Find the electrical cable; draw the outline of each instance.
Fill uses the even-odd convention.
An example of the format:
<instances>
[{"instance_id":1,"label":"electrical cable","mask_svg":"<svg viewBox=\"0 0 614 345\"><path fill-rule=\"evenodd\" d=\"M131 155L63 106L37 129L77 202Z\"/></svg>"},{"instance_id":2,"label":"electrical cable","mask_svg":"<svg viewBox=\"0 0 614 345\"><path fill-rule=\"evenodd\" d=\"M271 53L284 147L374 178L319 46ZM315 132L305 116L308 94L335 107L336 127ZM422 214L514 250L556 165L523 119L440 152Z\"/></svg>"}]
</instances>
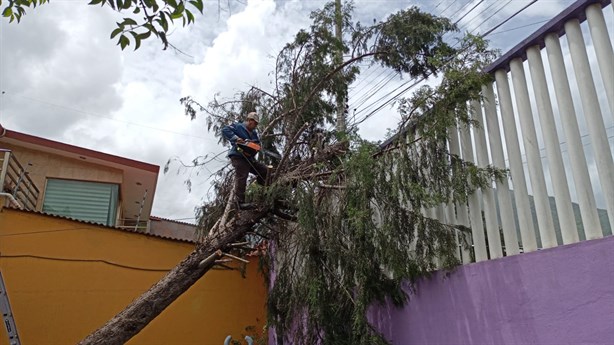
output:
<instances>
[{"instance_id":1,"label":"electrical cable","mask_svg":"<svg viewBox=\"0 0 614 345\"><path fill-rule=\"evenodd\" d=\"M361 109L353 114L354 118L359 114L363 112L367 111L373 107L380 101L402 87L403 86L396 88L396 89L373 102L365 108ZM463 18L470 13L476 9L484 0L481 0L459 19L457 19L455 23L457 23ZM467 22L467 26L474 21L480 14L484 12L484 10L476 16ZM358 121L358 125L359 124L365 121L370 115L366 115L363 119ZM378 111L385 106L389 104L389 102L387 102L375 110ZM408 81L402 85L406 85L414 79ZM417 82L423 81L427 78L423 78ZM485 9L492 7L494 3L489 6ZM466 7L470 2L469 2L462 7ZM366 101L361 103L362 106ZM352 108L358 108L357 106ZM440 4L443 2L441 0Z\"/></svg>"},{"instance_id":2,"label":"electrical cable","mask_svg":"<svg viewBox=\"0 0 614 345\"><path fill-rule=\"evenodd\" d=\"M474 21L479 18L481 14L487 11L492 7L496 5L502 3L499 1L495 1L483 9L473 17L465 23L466 24L462 27L466 30L467 30L470 24ZM509 2L505 4L509 4ZM478 26L475 27L479 27L479 24ZM509 1L511 0L507 0Z\"/></svg>"},{"instance_id":3,"label":"electrical cable","mask_svg":"<svg viewBox=\"0 0 614 345\"><path fill-rule=\"evenodd\" d=\"M501 31L488 34L491 36L508 32L531 26L543 23L550 21L550 19L546 19L548 20L544 20L528 24L522 26L516 27Z\"/></svg>"},{"instance_id":4,"label":"electrical cable","mask_svg":"<svg viewBox=\"0 0 614 345\"><path fill-rule=\"evenodd\" d=\"M352 126L356 126L362 123L372 116L381 109L394 101L407 91L426 79L425 77L421 77L408 87L404 89L388 100L366 115L360 120L355 122ZM491 33L505 23L523 11L530 6L537 2L537 0L533 0L532 2L528 4L518 11L511 16L505 19L505 20L486 32L485 34L481 35L481 37L485 37ZM367 109L381 100L389 96L394 92L411 82L411 80L401 85L391 92L384 96L374 102L369 106L356 113L357 114ZM510 0L497 11L498 12L502 10L506 6L512 1Z\"/></svg>"},{"instance_id":5,"label":"electrical cable","mask_svg":"<svg viewBox=\"0 0 614 345\"><path fill-rule=\"evenodd\" d=\"M388 75L376 83L360 97L356 100L354 102L350 108L358 108L363 104L374 94L378 92L396 76L396 72L391 70Z\"/></svg>"},{"instance_id":6,"label":"electrical cable","mask_svg":"<svg viewBox=\"0 0 614 345\"><path fill-rule=\"evenodd\" d=\"M147 125L124 120L117 119L112 117L93 113L66 106L53 103L25 96L19 95L14 95L6 94L10 97L18 97L33 101L53 107L71 111L77 113L89 116L97 117L102 118L144 128L165 132L167 133L200 139L206 139L206 138L185 133L177 132L165 129Z\"/></svg>"},{"instance_id":7,"label":"electrical cable","mask_svg":"<svg viewBox=\"0 0 614 345\"><path fill-rule=\"evenodd\" d=\"M391 73L385 83L381 84L377 89L372 92L372 94L376 94L381 90L393 79L394 79L397 74L395 73ZM366 98L351 108L356 109L364 104L369 99L370 95L369 94Z\"/></svg>"},{"instance_id":8,"label":"electrical cable","mask_svg":"<svg viewBox=\"0 0 614 345\"><path fill-rule=\"evenodd\" d=\"M516 12L500 23L486 32L484 33L482 37L485 37L489 35L495 30L497 29L522 12L527 8L536 3L539 0L533 0L533 1L526 5Z\"/></svg>"},{"instance_id":9,"label":"electrical cable","mask_svg":"<svg viewBox=\"0 0 614 345\"><path fill-rule=\"evenodd\" d=\"M373 68L374 69L363 78L355 85L352 86L352 88L356 88L358 86L362 83L366 81L377 69L378 68L369 67L369 69Z\"/></svg>"},{"instance_id":10,"label":"electrical cable","mask_svg":"<svg viewBox=\"0 0 614 345\"><path fill-rule=\"evenodd\" d=\"M396 89L373 102L368 106L354 113L354 117L362 112L366 111L372 108L378 102L385 98L405 85L412 81L411 79L405 83L401 86L396 88ZM466 13L454 23L456 24L461 19L465 16L472 12L480 4L485 0L481 0ZM363 119L358 121L358 123L355 122L352 126L359 124L365 121L371 115L367 115ZM378 111L389 103L388 102L377 108L376 111ZM417 82L425 81L425 78L423 78ZM463 7L467 6L471 2L469 2ZM362 102L363 105L366 102ZM413 84L414 86L417 84ZM358 107L353 107L356 108Z\"/></svg>"},{"instance_id":11,"label":"electrical cable","mask_svg":"<svg viewBox=\"0 0 614 345\"><path fill-rule=\"evenodd\" d=\"M358 94L360 93L364 90L369 87L369 90L363 93L362 94L359 98L360 100L353 101L356 102L354 103L360 102L361 99L367 95L369 95L370 91L374 89L375 87L373 81L370 83L354 93L354 94ZM391 73L391 71L386 69L382 69L382 71L372 80L376 80L378 78L383 74L387 72ZM379 83L387 77L385 77L379 80L375 85ZM356 97L355 95L352 97Z\"/></svg>"},{"instance_id":12,"label":"electrical cable","mask_svg":"<svg viewBox=\"0 0 614 345\"><path fill-rule=\"evenodd\" d=\"M457 24L464 18L469 14L482 3L485 1L483 0L481 0L471 8L468 12L463 15L453 23L456 25Z\"/></svg>"},{"instance_id":13,"label":"electrical cable","mask_svg":"<svg viewBox=\"0 0 614 345\"><path fill-rule=\"evenodd\" d=\"M123 264L117 263L110 261L102 259L82 259L64 258L43 256L39 255L25 254L12 255L0 254L0 258L32 258L37 259L57 261L70 262L86 262L90 263L94 262L98 263L102 263L113 266L123 268L142 271L157 272L168 272L173 268L151 268L141 267Z\"/></svg>"},{"instance_id":14,"label":"electrical cable","mask_svg":"<svg viewBox=\"0 0 614 345\"><path fill-rule=\"evenodd\" d=\"M497 14L506 7L512 2L512 0L508 0L506 3L487 17L483 21L470 31L470 33L472 33L485 23L491 18ZM508 19L511 18L510 16Z\"/></svg>"},{"instance_id":15,"label":"electrical cable","mask_svg":"<svg viewBox=\"0 0 614 345\"><path fill-rule=\"evenodd\" d=\"M459 0L453 0L449 5L438 14L438 16L440 16L448 10L452 5L458 1Z\"/></svg>"},{"instance_id":16,"label":"electrical cable","mask_svg":"<svg viewBox=\"0 0 614 345\"><path fill-rule=\"evenodd\" d=\"M26 235L39 234L48 233L59 232L77 230L89 230L93 228L89 227L71 227L69 228L65 228L46 230L28 232L20 233L16 233L0 234L0 237L19 236ZM95 226L100 224L91 224Z\"/></svg>"},{"instance_id":17,"label":"electrical cable","mask_svg":"<svg viewBox=\"0 0 614 345\"><path fill-rule=\"evenodd\" d=\"M355 120L356 115L371 108L379 101L386 97L385 96L372 103L368 106L362 109L357 112L355 111L353 115ZM481 0L468 11L460 19L456 20L455 24L459 22L463 18L477 8L484 0ZM359 102L361 106L368 101L369 97L373 97L377 93L372 93L363 101L362 95L360 100L355 101L355 104ZM442 0L434 7L437 8L444 2ZM464 8L472 2L470 0L460 9ZM357 110L358 106L352 106L351 108L356 108ZM392 92L399 90L397 89L393 90ZM368 78L364 77L366 78L361 80L365 80ZM378 91L382 89L379 87ZM358 122L362 123L364 120ZM392 81L392 78L388 79ZM472 19L469 23L474 20ZM457 1L455 0L453 3ZM378 76L382 74L380 73ZM407 81L410 82L411 80ZM365 95L367 94L362 94Z\"/></svg>"}]
</instances>

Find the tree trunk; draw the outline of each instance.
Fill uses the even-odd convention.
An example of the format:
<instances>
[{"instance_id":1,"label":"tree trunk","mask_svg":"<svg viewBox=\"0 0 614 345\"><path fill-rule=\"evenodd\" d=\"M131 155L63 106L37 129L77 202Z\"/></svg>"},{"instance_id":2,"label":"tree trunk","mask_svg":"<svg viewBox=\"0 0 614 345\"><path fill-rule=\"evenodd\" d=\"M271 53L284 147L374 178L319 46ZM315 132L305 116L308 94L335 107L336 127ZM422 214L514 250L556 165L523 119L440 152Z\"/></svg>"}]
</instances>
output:
<instances>
[{"instance_id":1,"label":"tree trunk","mask_svg":"<svg viewBox=\"0 0 614 345\"><path fill-rule=\"evenodd\" d=\"M235 222L220 225L217 229L213 229L197 247L192 252L164 277L122 311L97 330L81 341L79 345L93 344L100 345L110 345L123 344L138 333L183 293L187 290L215 265L215 260L211 260L203 267L199 267L199 263L215 254L217 250L225 250L229 244L235 242L246 234L258 220L267 213L256 211L251 212L242 212L241 217Z\"/></svg>"}]
</instances>

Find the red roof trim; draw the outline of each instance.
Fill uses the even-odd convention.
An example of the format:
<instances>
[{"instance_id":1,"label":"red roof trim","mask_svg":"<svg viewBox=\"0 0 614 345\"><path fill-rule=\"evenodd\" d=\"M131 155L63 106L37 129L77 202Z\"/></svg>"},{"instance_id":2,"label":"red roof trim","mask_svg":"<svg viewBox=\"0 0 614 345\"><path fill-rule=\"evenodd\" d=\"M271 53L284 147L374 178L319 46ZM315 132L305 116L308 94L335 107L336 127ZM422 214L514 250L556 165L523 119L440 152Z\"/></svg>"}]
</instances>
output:
<instances>
[{"instance_id":1,"label":"red roof trim","mask_svg":"<svg viewBox=\"0 0 614 345\"><path fill-rule=\"evenodd\" d=\"M51 140L30 135L6 129L0 126L0 135L3 129L5 132L4 138L5 137L41 146L77 154L110 162L135 168L155 173L159 173L159 166L134 160L84 148Z\"/></svg>"}]
</instances>

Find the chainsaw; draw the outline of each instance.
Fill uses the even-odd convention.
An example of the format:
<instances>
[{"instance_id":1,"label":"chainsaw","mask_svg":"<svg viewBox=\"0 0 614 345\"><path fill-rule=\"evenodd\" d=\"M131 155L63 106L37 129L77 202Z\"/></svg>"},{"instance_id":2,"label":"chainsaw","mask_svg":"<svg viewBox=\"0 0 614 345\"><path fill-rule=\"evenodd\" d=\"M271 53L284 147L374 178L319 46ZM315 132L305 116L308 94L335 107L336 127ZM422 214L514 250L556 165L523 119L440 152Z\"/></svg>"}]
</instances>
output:
<instances>
[{"instance_id":1,"label":"chainsaw","mask_svg":"<svg viewBox=\"0 0 614 345\"><path fill-rule=\"evenodd\" d=\"M282 157L276 153L262 148L258 143L251 141L246 140L242 143L237 143L237 151L246 153L249 156L253 156L260 152L266 155L279 160Z\"/></svg>"}]
</instances>

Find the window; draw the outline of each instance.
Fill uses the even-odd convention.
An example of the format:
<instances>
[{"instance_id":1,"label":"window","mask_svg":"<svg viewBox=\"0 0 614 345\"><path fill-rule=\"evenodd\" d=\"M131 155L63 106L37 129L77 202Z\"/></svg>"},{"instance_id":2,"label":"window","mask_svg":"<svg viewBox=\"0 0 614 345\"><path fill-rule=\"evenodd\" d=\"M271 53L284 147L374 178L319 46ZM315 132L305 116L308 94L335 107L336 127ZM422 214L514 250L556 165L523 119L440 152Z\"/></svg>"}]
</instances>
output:
<instances>
[{"instance_id":1,"label":"window","mask_svg":"<svg viewBox=\"0 0 614 345\"><path fill-rule=\"evenodd\" d=\"M45 196L43 206L43 212L107 225L115 225L116 213L118 202L118 184L90 182L58 179L48 179L45 192Z\"/></svg>"}]
</instances>

